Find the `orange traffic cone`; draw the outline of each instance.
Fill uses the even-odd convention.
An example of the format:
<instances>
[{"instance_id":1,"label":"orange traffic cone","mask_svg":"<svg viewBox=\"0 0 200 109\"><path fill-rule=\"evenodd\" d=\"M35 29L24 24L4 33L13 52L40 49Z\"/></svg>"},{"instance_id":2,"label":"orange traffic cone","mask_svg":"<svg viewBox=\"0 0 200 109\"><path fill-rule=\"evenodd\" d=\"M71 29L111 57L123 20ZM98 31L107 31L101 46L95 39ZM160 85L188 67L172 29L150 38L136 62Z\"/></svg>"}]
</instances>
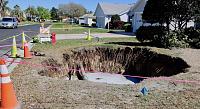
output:
<instances>
[{"instance_id":1,"label":"orange traffic cone","mask_svg":"<svg viewBox=\"0 0 200 109\"><path fill-rule=\"evenodd\" d=\"M27 42L24 44L24 58L27 59L31 59L32 57L30 52L29 51L28 45Z\"/></svg>"},{"instance_id":2,"label":"orange traffic cone","mask_svg":"<svg viewBox=\"0 0 200 109\"><path fill-rule=\"evenodd\" d=\"M19 109L20 107L19 103L18 105L17 97L16 97L12 82L10 78L10 75L7 68L5 60L1 59L0 60L0 65L1 81L1 105L0 109Z\"/></svg>"}]
</instances>

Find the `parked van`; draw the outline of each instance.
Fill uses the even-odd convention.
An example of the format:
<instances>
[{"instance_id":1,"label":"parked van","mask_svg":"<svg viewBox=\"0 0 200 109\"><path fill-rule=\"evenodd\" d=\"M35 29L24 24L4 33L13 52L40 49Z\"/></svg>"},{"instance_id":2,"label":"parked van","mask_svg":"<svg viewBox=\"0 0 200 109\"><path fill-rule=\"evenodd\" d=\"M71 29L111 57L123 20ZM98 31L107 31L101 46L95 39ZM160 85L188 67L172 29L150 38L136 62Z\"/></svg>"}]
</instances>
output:
<instances>
[{"instance_id":1,"label":"parked van","mask_svg":"<svg viewBox=\"0 0 200 109\"><path fill-rule=\"evenodd\" d=\"M16 17L3 17L1 21L0 22L0 27L3 28L13 28L13 29L18 27L18 21Z\"/></svg>"}]
</instances>

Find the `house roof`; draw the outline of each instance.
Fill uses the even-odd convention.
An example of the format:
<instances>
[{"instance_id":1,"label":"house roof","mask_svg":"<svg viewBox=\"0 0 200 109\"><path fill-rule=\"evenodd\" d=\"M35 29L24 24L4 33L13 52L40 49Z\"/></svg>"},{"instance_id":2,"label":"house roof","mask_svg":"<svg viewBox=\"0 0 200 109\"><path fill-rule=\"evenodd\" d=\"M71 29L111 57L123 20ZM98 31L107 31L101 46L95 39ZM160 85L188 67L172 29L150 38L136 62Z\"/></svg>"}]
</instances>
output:
<instances>
[{"instance_id":1,"label":"house roof","mask_svg":"<svg viewBox=\"0 0 200 109\"><path fill-rule=\"evenodd\" d=\"M137 3L136 1L135 5L132 6L129 11L128 13L131 17L134 13L134 10L138 7L140 3L144 1L147 2L149 0L137 0Z\"/></svg>"},{"instance_id":2,"label":"house roof","mask_svg":"<svg viewBox=\"0 0 200 109\"><path fill-rule=\"evenodd\" d=\"M78 18L85 18L86 17L91 18L95 18L94 14L93 13L91 14L86 14Z\"/></svg>"},{"instance_id":3,"label":"house roof","mask_svg":"<svg viewBox=\"0 0 200 109\"><path fill-rule=\"evenodd\" d=\"M124 13L129 11L129 9L135 4L120 4L106 3L99 3L99 4L101 7L105 15L114 15L118 14L119 15L124 14Z\"/></svg>"}]
</instances>

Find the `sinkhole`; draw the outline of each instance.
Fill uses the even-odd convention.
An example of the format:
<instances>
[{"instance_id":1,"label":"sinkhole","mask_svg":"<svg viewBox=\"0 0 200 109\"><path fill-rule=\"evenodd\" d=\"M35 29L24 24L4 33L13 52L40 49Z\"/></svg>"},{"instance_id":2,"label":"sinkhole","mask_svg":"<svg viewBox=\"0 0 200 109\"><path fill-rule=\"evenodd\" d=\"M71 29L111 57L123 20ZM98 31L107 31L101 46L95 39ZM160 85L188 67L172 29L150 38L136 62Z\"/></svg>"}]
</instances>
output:
<instances>
[{"instance_id":1,"label":"sinkhole","mask_svg":"<svg viewBox=\"0 0 200 109\"><path fill-rule=\"evenodd\" d=\"M139 48L121 47L117 48L109 47L90 47L86 48L78 48L74 49L69 52L63 54L63 63L59 63L54 59L49 59L42 62L43 65L54 66L38 73L43 76L63 78L67 77L73 80L72 75L76 75L77 79L82 80L87 80L97 82L102 82L114 84L133 84L138 83L143 80L142 78L132 77L131 76L153 77L158 77L163 76L167 77L175 75L186 72L186 71L190 66L182 59L178 57L174 57L163 54L160 54L147 48ZM62 67L67 68L64 70L59 68L57 67ZM129 74L130 76L124 76Z\"/></svg>"}]
</instances>

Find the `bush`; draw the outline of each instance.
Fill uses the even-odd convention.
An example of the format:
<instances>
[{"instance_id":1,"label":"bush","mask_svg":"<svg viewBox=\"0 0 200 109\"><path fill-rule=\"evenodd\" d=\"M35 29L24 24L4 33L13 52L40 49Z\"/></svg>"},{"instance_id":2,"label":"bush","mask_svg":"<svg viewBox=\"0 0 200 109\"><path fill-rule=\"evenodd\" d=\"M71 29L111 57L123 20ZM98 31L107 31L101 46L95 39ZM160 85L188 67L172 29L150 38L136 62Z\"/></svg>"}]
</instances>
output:
<instances>
[{"instance_id":1,"label":"bush","mask_svg":"<svg viewBox=\"0 0 200 109\"><path fill-rule=\"evenodd\" d=\"M40 42L38 38L39 37L34 37L32 39L34 44L35 43L39 43Z\"/></svg>"},{"instance_id":2,"label":"bush","mask_svg":"<svg viewBox=\"0 0 200 109\"><path fill-rule=\"evenodd\" d=\"M189 47L189 46L188 42L187 44L188 36L178 31L174 32L169 33L171 34L167 34L162 38L165 40L157 40L158 42L156 43L159 43L161 47L169 48L173 47L177 47L184 48Z\"/></svg>"},{"instance_id":3,"label":"bush","mask_svg":"<svg viewBox=\"0 0 200 109\"><path fill-rule=\"evenodd\" d=\"M123 28L125 31L126 32L132 32L132 25L129 23L125 24L124 24Z\"/></svg>"},{"instance_id":4,"label":"bush","mask_svg":"<svg viewBox=\"0 0 200 109\"><path fill-rule=\"evenodd\" d=\"M97 23L92 23L91 27L92 26L93 27L97 27L96 24Z\"/></svg>"},{"instance_id":5,"label":"bush","mask_svg":"<svg viewBox=\"0 0 200 109\"><path fill-rule=\"evenodd\" d=\"M112 24L114 29L122 30L123 28L124 22L122 21L114 21L116 22L112 22L114 23Z\"/></svg>"},{"instance_id":6,"label":"bush","mask_svg":"<svg viewBox=\"0 0 200 109\"><path fill-rule=\"evenodd\" d=\"M111 21L112 23L117 21L121 21L120 16L118 15L114 15L111 17Z\"/></svg>"},{"instance_id":7,"label":"bush","mask_svg":"<svg viewBox=\"0 0 200 109\"><path fill-rule=\"evenodd\" d=\"M184 35L185 33L188 37L188 41L187 41L190 45L192 47L196 48L200 48L200 31L198 30L193 29L195 28L187 28L186 30L185 28Z\"/></svg>"},{"instance_id":8,"label":"bush","mask_svg":"<svg viewBox=\"0 0 200 109\"><path fill-rule=\"evenodd\" d=\"M136 37L140 42L149 41L154 41L155 40L154 36L161 37L166 35L166 28L162 26L141 26L136 32Z\"/></svg>"}]
</instances>

